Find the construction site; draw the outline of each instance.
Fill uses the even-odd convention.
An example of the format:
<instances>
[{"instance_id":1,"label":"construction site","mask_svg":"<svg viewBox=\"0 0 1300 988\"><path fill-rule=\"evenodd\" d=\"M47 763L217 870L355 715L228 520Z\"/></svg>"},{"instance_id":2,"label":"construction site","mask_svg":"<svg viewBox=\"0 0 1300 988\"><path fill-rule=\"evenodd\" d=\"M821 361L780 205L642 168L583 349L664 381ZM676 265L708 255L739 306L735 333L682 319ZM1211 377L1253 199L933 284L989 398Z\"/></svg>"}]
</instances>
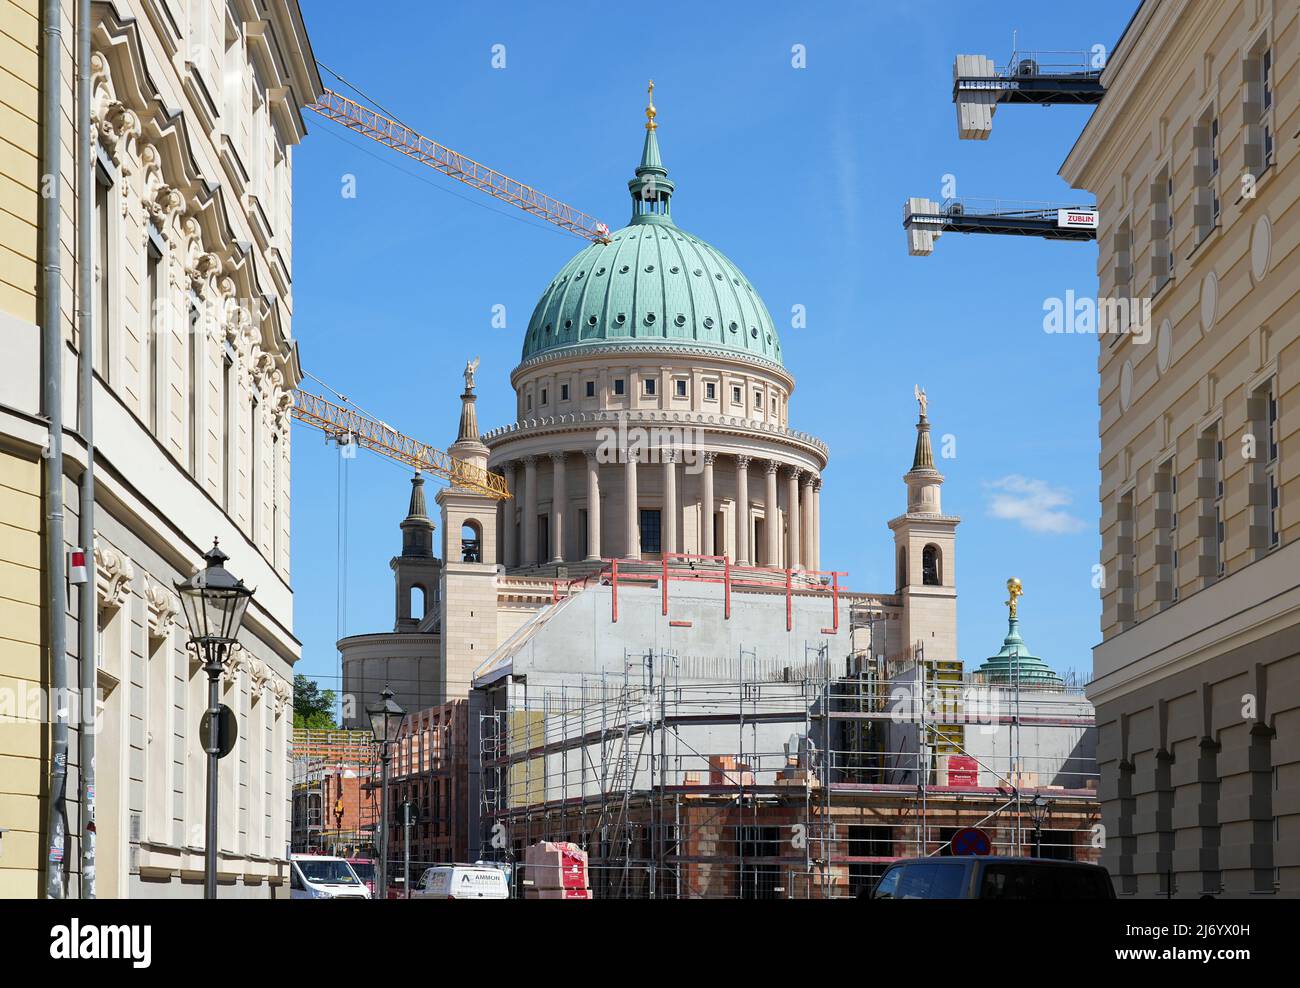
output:
<instances>
[{"instance_id":1,"label":"construction site","mask_svg":"<svg viewBox=\"0 0 1300 988\"><path fill-rule=\"evenodd\" d=\"M409 801L416 809L409 831L393 816L398 875L408 854L413 869L421 870L432 865L464 860L468 852L465 788L467 784L467 702L457 701L408 715L390 757L389 800L393 808ZM291 849L295 853L310 853L372 859L376 857L376 832L382 805L382 774L378 748L370 731L297 729L293 735Z\"/></svg>"},{"instance_id":2,"label":"construction site","mask_svg":"<svg viewBox=\"0 0 1300 988\"><path fill-rule=\"evenodd\" d=\"M481 673L470 703L476 722L478 856L514 861L535 841L571 841L589 852L592 888L597 898L837 898L855 895L899 857L952 853L950 840L961 828L980 827L991 835L995 853L1096 861L1097 780L1093 718L1080 686L1014 682L994 682L984 673L964 673L961 662L927 661L920 646L893 660L883 650L884 611L894 602L851 597L844 602L848 648L838 656L826 644L793 663L741 647L729 658L703 658L669 647L625 652L598 673L557 673L516 653L508 672L490 666ZM613 596L605 585L591 596Z\"/></svg>"}]
</instances>

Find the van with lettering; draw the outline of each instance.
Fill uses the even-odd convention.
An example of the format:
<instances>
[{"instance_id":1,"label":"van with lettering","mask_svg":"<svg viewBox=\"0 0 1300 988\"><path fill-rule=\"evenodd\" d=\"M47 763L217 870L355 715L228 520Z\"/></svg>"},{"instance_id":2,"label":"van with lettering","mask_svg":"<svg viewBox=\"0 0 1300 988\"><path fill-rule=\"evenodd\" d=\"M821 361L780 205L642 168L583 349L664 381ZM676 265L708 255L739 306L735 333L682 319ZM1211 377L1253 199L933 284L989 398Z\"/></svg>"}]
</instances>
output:
<instances>
[{"instance_id":1,"label":"van with lettering","mask_svg":"<svg viewBox=\"0 0 1300 988\"><path fill-rule=\"evenodd\" d=\"M416 886L411 891L410 898L455 899L510 899L510 890L505 872L499 868L490 866L458 864L432 867L425 870Z\"/></svg>"}]
</instances>

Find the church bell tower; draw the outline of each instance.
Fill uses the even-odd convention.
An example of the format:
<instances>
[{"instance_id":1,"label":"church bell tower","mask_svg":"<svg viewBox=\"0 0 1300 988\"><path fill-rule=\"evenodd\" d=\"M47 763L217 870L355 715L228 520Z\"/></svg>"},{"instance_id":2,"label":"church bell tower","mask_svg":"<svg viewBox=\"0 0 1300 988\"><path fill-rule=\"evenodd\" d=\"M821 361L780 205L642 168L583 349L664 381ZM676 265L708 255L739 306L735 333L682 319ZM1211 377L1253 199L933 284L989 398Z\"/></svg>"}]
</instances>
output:
<instances>
[{"instance_id":1,"label":"church bell tower","mask_svg":"<svg viewBox=\"0 0 1300 988\"><path fill-rule=\"evenodd\" d=\"M909 654L920 645L927 661L953 661L958 659L955 572L955 530L961 518L942 514L941 489L945 477L935 468L928 416L928 403L925 391L917 387L914 392L920 408L913 462L910 470L902 477L907 487L907 511L887 523L894 534L897 594L902 598L902 644Z\"/></svg>"},{"instance_id":2,"label":"church bell tower","mask_svg":"<svg viewBox=\"0 0 1300 988\"><path fill-rule=\"evenodd\" d=\"M445 672L445 701L467 697L474 669L488 658L497 644L497 500L453 482L437 492L436 499L441 509L443 537L443 579L442 668ZM461 396L461 412L457 440L449 449L450 455L473 471L486 471L489 449L480 439L477 421L474 379L478 364L477 357L465 367L465 389Z\"/></svg>"}]
</instances>

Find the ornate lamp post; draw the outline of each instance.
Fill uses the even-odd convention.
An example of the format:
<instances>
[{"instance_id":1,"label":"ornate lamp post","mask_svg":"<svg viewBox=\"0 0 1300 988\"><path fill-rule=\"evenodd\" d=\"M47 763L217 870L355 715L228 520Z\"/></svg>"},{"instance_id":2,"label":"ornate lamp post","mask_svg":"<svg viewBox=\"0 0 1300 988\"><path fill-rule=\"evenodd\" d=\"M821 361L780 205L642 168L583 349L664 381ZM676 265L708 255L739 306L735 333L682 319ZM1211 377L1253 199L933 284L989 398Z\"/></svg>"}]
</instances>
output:
<instances>
[{"instance_id":1,"label":"ornate lamp post","mask_svg":"<svg viewBox=\"0 0 1300 988\"><path fill-rule=\"evenodd\" d=\"M381 811L378 844L379 864L378 887L378 898L383 899L387 898L388 880L388 853L389 815L388 790L391 747L398 740L406 712L394 699L395 694L387 685L380 695L380 702L366 708L375 741L379 746L381 766Z\"/></svg>"},{"instance_id":2,"label":"ornate lamp post","mask_svg":"<svg viewBox=\"0 0 1300 988\"><path fill-rule=\"evenodd\" d=\"M215 538L214 545L204 556L206 566L188 580L175 584L190 632L188 646L199 657L208 676L207 736L204 740L207 757L207 780L205 843L205 899L215 899L218 849L218 761L221 756L222 739L220 730L222 709L219 692L219 681L226 661L235 648L240 647L236 641L248 603L255 592L223 567L229 557L220 548Z\"/></svg>"},{"instance_id":3,"label":"ornate lamp post","mask_svg":"<svg viewBox=\"0 0 1300 988\"><path fill-rule=\"evenodd\" d=\"M1042 843L1042 826L1046 818L1048 809L1048 801L1040 794L1036 794L1031 801L1031 815L1034 826L1034 837L1035 857L1041 857Z\"/></svg>"}]
</instances>

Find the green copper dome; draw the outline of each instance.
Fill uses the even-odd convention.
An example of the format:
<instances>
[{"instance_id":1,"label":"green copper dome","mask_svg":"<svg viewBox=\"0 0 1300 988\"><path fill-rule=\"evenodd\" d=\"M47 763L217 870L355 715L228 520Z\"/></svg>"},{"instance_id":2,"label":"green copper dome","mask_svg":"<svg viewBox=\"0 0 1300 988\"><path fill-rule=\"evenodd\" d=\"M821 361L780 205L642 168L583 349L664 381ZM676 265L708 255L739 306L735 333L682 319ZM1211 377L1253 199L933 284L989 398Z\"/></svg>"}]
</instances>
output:
<instances>
[{"instance_id":1,"label":"green copper dome","mask_svg":"<svg viewBox=\"0 0 1300 988\"><path fill-rule=\"evenodd\" d=\"M563 267L541 297L531 317L523 344L522 360L588 346L673 347L719 350L745 358L781 364L781 346L767 307L744 274L720 251L676 226L668 206L675 189L660 158L651 105L642 160L629 184L634 211L629 225L612 233L608 243L589 245Z\"/></svg>"},{"instance_id":2,"label":"green copper dome","mask_svg":"<svg viewBox=\"0 0 1300 988\"><path fill-rule=\"evenodd\" d=\"M1020 634L1018 618L1012 616L1009 620L1009 631L999 652L986 660L978 670L989 684L1012 686L1018 684L1023 689L1061 689L1064 684L1060 676L1041 659L1032 655Z\"/></svg>"}]
</instances>

